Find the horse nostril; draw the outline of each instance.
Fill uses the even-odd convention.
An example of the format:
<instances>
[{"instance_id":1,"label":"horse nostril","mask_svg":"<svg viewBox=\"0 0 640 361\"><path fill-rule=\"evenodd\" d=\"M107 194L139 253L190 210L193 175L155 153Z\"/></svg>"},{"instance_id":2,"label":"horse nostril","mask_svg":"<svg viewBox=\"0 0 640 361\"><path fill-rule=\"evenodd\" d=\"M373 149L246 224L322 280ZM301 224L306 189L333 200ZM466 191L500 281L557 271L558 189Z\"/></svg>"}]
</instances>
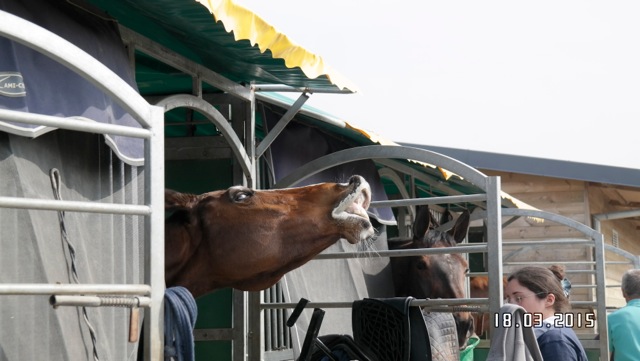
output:
<instances>
[{"instance_id":1,"label":"horse nostril","mask_svg":"<svg viewBox=\"0 0 640 361\"><path fill-rule=\"evenodd\" d=\"M355 176L351 176L349 180L349 184L356 184L357 187L360 183L360 176L354 175Z\"/></svg>"}]
</instances>

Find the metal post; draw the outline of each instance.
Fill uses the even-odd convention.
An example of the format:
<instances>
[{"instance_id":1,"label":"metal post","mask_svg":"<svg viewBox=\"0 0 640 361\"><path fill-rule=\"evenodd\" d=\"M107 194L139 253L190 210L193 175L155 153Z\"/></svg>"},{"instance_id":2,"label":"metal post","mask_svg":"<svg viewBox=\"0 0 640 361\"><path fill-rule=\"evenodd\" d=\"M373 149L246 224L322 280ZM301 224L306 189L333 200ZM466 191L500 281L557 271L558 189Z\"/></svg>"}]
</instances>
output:
<instances>
[{"instance_id":1,"label":"metal post","mask_svg":"<svg viewBox=\"0 0 640 361\"><path fill-rule=\"evenodd\" d=\"M148 360L164 360L163 317L164 317L163 304L165 287L164 270L164 177L164 108L153 106L150 112L153 136L145 141L145 203L153 210L145 225L145 248L147 255L145 259L145 283L151 286L151 306L145 309L145 327L144 331L145 339L145 354Z\"/></svg>"},{"instance_id":2,"label":"metal post","mask_svg":"<svg viewBox=\"0 0 640 361\"><path fill-rule=\"evenodd\" d=\"M487 239L487 256L489 268L488 272L489 284L489 306L490 320L492 320L494 315L498 313L503 301L503 284L502 279L503 275L502 254L502 230L501 226L502 214L501 210L500 191L501 184L500 177L487 177L487 215L486 219ZM491 330L496 328L492 321Z\"/></svg>"},{"instance_id":3,"label":"metal post","mask_svg":"<svg viewBox=\"0 0 640 361\"><path fill-rule=\"evenodd\" d=\"M608 360L609 344L607 324L606 297L606 281L605 274L606 268L605 264L604 243L604 236L598 232L594 238L595 246L596 280L596 292L598 323L598 332L600 336L599 344L601 360Z\"/></svg>"}]
</instances>

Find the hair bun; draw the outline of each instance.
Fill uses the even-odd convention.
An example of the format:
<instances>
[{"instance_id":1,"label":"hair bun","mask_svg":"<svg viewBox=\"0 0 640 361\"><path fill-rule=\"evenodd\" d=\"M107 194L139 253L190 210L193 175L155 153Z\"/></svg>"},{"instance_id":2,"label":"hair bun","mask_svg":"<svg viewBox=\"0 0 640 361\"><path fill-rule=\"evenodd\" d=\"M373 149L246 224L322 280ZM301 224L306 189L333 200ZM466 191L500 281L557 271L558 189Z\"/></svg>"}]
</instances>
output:
<instances>
[{"instance_id":1,"label":"hair bun","mask_svg":"<svg viewBox=\"0 0 640 361\"><path fill-rule=\"evenodd\" d=\"M555 275L558 280L562 282L565 278L566 280L565 271L565 267L562 265L551 265L549 268L550 271Z\"/></svg>"}]
</instances>

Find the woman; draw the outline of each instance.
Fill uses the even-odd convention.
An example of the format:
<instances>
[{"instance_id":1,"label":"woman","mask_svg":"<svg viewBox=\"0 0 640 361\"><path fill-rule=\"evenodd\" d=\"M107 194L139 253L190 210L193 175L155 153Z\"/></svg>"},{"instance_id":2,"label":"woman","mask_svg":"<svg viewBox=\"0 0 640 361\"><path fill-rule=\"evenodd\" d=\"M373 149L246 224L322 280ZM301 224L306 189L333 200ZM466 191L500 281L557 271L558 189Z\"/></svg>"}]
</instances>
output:
<instances>
[{"instance_id":1,"label":"woman","mask_svg":"<svg viewBox=\"0 0 640 361\"><path fill-rule=\"evenodd\" d=\"M572 328L568 327L563 327L565 323L565 316L569 310L570 306L561 281L564 277L563 272L559 273L542 267L525 267L513 273L507 279L508 283L505 289L505 302L519 305L532 315L535 325L534 329L542 356L545 361L588 361L585 351Z\"/></svg>"}]
</instances>

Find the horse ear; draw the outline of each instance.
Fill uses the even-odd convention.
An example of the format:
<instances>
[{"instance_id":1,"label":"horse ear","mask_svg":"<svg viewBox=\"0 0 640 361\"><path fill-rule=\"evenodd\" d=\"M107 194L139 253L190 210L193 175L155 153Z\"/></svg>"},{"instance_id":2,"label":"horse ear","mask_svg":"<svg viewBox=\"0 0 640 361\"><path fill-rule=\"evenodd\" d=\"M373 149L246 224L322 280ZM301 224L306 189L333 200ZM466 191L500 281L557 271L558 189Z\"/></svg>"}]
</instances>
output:
<instances>
[{"instance_id":1,"label":"horse ear","mask_svg":"<svg viewBox=\"0 0 640 361\"><path fill-rule=\"evenodd\" d=\"M170 211L181 210L191 209L196 200L196 196L191 194L187 194L168 189L165 189L165 210Z\"/></svg>"},{"instance_id":2,"label":"horse ear","mask_svg":"<svg viewBox=\"0 0 640 361\"><path fill-rule=\"evenodd\" d=\"M417 206L416 217L413 227L413 240L423 239L430 228L433 228L438 226L429 209L428 205L423 206Z\"/></svg>"},{"instance_id":3,"label":"horse ear","mask_svg":"<svg viewBox=\"0 0 640 361\"><path fill-rule=\"evenodd\" d=\"M454 240L458 243L462 242L466 237L468 231L470 220L470 215L469 211L465 210L458 218L452 229L447 232L452 236Z\"/></svg>"}]
</instances>

